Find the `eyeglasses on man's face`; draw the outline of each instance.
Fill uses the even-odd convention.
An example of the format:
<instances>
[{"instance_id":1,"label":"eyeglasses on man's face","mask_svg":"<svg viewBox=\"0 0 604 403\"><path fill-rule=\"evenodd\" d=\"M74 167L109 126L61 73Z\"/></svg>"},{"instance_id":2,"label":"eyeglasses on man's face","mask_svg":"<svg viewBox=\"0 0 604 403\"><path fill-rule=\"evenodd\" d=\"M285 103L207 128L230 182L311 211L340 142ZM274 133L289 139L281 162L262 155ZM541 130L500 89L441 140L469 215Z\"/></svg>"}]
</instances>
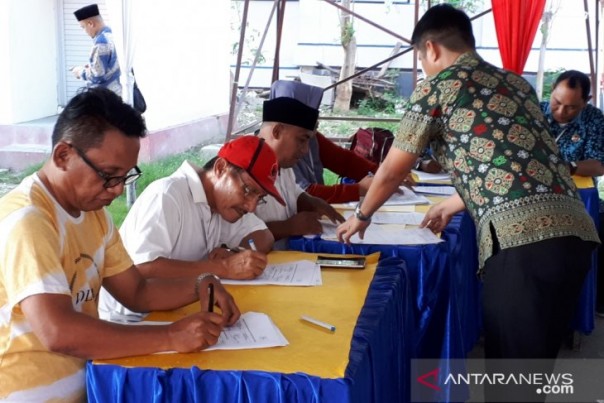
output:
<instances>
[{"instance_id":1,"label":"eyeglasses on man's face","mask_svg":"<svg viewBox=\"0 0 604 403\"><path fill-rule=\"evenodd\" d=\"M84 152L77 147L69 143L65 143L67 144L76 151L80 158L92 169L96 172L98 176L104 180L103 184L104 188L111 188L117 186L121 184L128 185L134 183L142 174L141 170L136 166L133 168L135 173L130 173L126 175L122 176L111 176L100 169L93 164L86 156Z\"/></svg>"},{"instance_id":2,"label":"eyeglasses on man's face","mask_svg":"<svg viewBox=\"0 0 604 403\"><path fill-rule=\"evenodd\" d=\"M255 190L243 180L243 176L242 173L239 173L238 176L241 182L242 186L244 197L249 199L251 198L256 200L257 205L267 204L266 203L266 195L262 194L259 192Z\"/></svg>"}]
</instances>

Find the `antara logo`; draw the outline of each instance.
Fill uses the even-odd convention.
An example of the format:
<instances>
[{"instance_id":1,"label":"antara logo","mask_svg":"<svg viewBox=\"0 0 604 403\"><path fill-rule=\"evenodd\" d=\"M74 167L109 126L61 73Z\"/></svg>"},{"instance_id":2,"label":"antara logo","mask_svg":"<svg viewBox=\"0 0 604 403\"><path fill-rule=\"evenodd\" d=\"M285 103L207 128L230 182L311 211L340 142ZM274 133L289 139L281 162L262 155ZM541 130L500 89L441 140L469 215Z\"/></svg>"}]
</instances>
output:
<instances>
[{"instance_id":1,"label":"antara logo","mask_svg":"<svg viewBox=\"0 0 604 403\"><path fill-rule=\"evenodd\" d=\"M438 378L439 368L435 368L435 369L426 373L422 375L418 376L417 381L423 385L432 389L436 391L440 391L442 389L436 385L437 380ZM431 378L433 383L432 383L427 380Z\"/></svg>"}]
</instances>

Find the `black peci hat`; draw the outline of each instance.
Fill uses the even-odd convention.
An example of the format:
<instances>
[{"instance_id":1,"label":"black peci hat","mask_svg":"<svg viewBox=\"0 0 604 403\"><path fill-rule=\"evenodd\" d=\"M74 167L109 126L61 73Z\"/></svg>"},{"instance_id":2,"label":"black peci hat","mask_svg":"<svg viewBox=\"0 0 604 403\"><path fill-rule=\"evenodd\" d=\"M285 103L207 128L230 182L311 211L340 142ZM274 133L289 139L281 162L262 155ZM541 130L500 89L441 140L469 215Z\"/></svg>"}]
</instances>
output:
<instances>
[{"instance_id":1,"label":"black peci hat","mask_svg":"<svg viewBox=\"0 0 604 403\"><path fill-rule=\"evenodd\" d=\"M77 20L80 21L96 16L100 15L99 9L97 4L92 4L87 6L86 6L79 9L74 12L74 14Z\"/></svg>"},{"instance_id":2,"label":"black peci hat","mask_svg":"<svg viewBox=\"0 0 604 403\"><path fill-rule=\"evenodd\" d=\"M278 122L292 125L304 128L308 130L315 130L317 124L319 113L318 109L310 107L294 98L284 97L279 97L264 102L263 107L263 121L268 122Z\"/></svg>"}]
</instances>

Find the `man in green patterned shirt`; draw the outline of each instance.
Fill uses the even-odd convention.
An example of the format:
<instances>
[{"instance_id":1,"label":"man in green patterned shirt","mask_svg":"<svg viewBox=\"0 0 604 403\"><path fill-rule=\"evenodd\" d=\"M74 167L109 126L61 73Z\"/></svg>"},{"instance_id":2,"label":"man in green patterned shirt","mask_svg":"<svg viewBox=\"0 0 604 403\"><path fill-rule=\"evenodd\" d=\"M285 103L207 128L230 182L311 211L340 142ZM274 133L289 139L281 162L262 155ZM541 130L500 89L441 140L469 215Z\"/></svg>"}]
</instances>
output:
<instances>
[{"instance_id":1,"label":"man in green patterned shirt","mask_svg":"<svg viewBox=\"0 0 604 403\"><path fill-rule=\"evenodd\" d=\"M364 200L352 217L338 228L339 240L346 242L358 231L361 236L369 224L371 216L397 188L424 148L429 145L438 161L450 174L458 194L430 209L421 225L439 233L455 213L467 209L475 221L479 243L479 269L484 281L483 313L485 333L485 354L487 358L555 358L569 325L585 275L590 266L591 253L599 241L594 225L578 195L567 165L560 157L533 89L523 78L485 62L476 52L471 22L466 14L448 5L437 5L428 10L415 27L412 39L427 77L415 89L404 112L393 147L380 167Z\"/></svg>"}]
</instances>

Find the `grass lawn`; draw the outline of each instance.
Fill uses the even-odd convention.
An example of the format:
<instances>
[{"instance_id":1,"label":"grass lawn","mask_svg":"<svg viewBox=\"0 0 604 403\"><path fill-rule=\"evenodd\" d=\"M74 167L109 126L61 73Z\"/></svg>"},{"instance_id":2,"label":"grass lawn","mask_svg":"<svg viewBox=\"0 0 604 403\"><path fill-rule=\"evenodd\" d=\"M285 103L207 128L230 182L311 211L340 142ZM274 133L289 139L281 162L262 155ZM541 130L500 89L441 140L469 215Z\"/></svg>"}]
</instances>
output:
<instances>
[{"instance_id":1,"label":"grass lawn","mask_svg":"<svg viewBox=\"0 0 604 403\"><path fill-rule=\"evenodd\" d=\"M191 150L149 163L143 163L138 166L143 173L136 183L136 194L139 195L149 184L157 179L168 176L178 169L179 166L186 160L198 165L202 165L206 162L201 158L197 149L191 149ZM112 214L115 224L119 228L125 218L128 211L125 191L121 196L115 199L107 209Z\"/></svg>"},{"instance_id":2,"label":"grass lawn","mask_svg":"<svg viewBox=\"0 0 604 403\"><path fill-rule=\"evenodd\" d=\"M201 158L197 148L192 150L165 158L148 164L140 164L140 168L143 174L136 183L136 192L138 196L152 181L171 175L185 160L187 160L197 165L202 166L206 161ZM111 213L115 223L119 229L128 211L125 191L121 196L115 199L107 209ZM325 170L324 179L326 184L331 184L336 183L338 176L329 170Z\"/></svg>"}]
</instances>

